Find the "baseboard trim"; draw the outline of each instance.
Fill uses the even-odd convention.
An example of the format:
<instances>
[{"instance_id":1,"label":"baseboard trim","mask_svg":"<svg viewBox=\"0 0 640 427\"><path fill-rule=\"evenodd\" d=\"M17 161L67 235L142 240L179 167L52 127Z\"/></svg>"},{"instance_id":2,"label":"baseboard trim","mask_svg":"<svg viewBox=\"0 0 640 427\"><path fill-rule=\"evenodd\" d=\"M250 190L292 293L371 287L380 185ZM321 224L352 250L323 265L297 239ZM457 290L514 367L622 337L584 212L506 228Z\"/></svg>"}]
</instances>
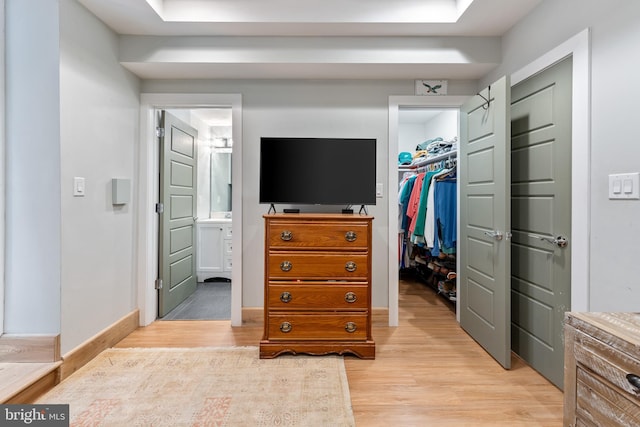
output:
<instances>
[{"instance_id":1,"label":"baseboard trim","mask_svg":"<svg viewBox=\"0 0 640 427\"><path fill-rule=\"evenodd\" d=\"M136 309L99 333L74 349L62 356L63 363L60 369L60 376L59 380L61 381L83 366L95 357L102 351L112 347L139 327L139 310Z\"/></svg>"},{"instance_id":2,"label":"baseboard trim","mask_svg":"<svg viewBox=\"0 0 640 427\"><path fill-rule=\"evenodd\" d=\"M389 309L386 307L372 307L372 324L378 325L384 325L388 326L389 322Z\"/></svg>"},{"instance_id":3,"label":"baseboard trim","mask_svg":"<svg viewBox=\"0 0 640 427\"><path fill-rule=\"evenodd\" d=\"M242 307L242 326L259 326L263 325L264 321L264 311L262 307Z\"/></svg>"},{"instance_id":4,"label":"baseboard trim","mask_svg":"<svg viewBox=\"0 0 640 427\"><path fill-rule=\"evenodd\" d=\"M50 363L59 361L61 359L60 352L60 335L33 335L5 334L0 337L0 363Z\"/></svg>"}]
</instances>

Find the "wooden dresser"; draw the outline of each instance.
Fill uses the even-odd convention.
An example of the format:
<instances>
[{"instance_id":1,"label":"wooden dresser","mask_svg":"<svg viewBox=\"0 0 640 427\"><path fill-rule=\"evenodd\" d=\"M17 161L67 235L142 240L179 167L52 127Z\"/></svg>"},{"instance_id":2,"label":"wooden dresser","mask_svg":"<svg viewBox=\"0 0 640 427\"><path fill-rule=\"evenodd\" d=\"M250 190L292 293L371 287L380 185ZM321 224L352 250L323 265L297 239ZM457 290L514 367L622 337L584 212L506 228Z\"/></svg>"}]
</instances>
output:
<instances>
[{"instance_id":1,"label":"wooden dresser","mask_svg":"<svg viewBox=\"0 0 640 427\"><path fill-rule=\"evenodd\" d=\"M640 314L628 313L567 313L565 317L565 363L564 392L564 426L640 426Z\"/></svg>"},{"instance_id":2,"label":"wooden dresser","mask_svg":"<svg viewBox=\"0 0 640 427\"><path fill-rule=\"evenodd\" d=\"M350 354L366 359L375 359L375 344L371 335L371 260L372 217L363 215L341 214L301 214L275 214L265 215L265 247L264 332L260 347L260 358L273 358L285 353L322 355L331 353Z\"/></svg>"}]
</instances>

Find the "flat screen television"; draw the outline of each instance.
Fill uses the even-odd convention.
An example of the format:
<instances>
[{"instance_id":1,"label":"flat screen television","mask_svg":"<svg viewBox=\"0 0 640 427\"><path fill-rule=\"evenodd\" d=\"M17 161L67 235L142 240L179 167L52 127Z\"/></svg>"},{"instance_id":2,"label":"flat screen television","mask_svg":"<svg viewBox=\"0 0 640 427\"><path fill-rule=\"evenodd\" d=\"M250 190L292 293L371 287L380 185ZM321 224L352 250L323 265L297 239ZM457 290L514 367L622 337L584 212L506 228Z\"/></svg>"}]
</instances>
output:
<instances>
[{"instance_id":1,"label":"flat screen television","mask_svg":"<svg viewBox=\"0 0 640 427\"><path fill-rule=\"evenodd\" d=\"M259 202L267 204L358 205L375 205L376 199L375 189L376 185L376 139L344 138L300 138L262 137L260 147L260 179Z\"/></svg>"}]
</instances>

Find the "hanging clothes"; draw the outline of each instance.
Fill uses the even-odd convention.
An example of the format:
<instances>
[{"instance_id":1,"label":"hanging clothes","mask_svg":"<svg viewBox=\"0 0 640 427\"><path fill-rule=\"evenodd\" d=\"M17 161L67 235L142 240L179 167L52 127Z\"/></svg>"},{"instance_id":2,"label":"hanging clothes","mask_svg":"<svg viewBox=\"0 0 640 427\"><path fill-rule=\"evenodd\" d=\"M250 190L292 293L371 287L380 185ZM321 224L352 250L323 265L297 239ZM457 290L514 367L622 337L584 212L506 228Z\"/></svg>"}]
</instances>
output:
<instances>
[{"instance_id":1,"label":"hanging clothes","mask_svg":"<svg viewBox=\"0 0 640 427\"><path fill-rule=\"evenodd\" d=\"M447 254L455 253L457 240L457 226L456 222L457 214L457 182L455 170L452 173L441 175L441 178L437 179L434 188L434 243L431 252L433 256L438 256L441 251Z\"/></svg>"},{"instance_id":2,"label":"hanging clothes","mask_svg":"<svg viewBox=\"0 0 640 427\"><path fill-rule=\"evenodd\" d=\"M444 175L448 174L450 171L450 169L441 170L441 171L432 177L432 181L431 190L428 195L427 206L427 211L425 221L425 230L424 234L425 244L430 249L434 247L436 222L435 221L435 190L437 183L437 178Z\"/></svg>"},{"instance_id":3,"label":"hanging clothes","mask_svg":"<svg viewBox=\"0 0 640 427\"><path fill-rule=\"evenodd\" d=\"M411 241L415 244L425 244L424 234L425 236L425 225L428 208L427 204L429 191L433 181L433 177L441 173L441 170L433 170L425 173L425 175L421 191L419 204L415 222L415 225L411 235Z\"/></svg>"},{"instance_id":4,"label":"hanging clothes","mask_svg":"<svg viewBox=\"0 0 640 427\"><path fill-rule=\"evenodd\" d=\"M455 254L457 218L456 161L454 152L451 157L422 165L416 169L414 174L406 173L399 184L398 193L399 206L398 223L398 238L399 268L415 267L417 263L438 255L441 251L446 255Z\"/></svg>"},{"instance_id":5,"label":"hanging clothes","mask_svg":"<svg viewBox=\"0 0 640 427\"><path fill-rule=\"evenodd\" d=\"M419 173L416 177L412 191L407 209L407 216L410 218L408 230L412 234L415 227L415 219L418 211L420 196L425 175L424 173Z\"/></svg>"},{"instance_id":6,"label":"hanging clothes","mask_svg":"<svg viewBox=\"0 0 640 427\"><path fill-rule=\"evenodd\" d=\"M409 267L409 253L407 249L406 235L405 232L409 224L409 218L407 215L407 211L415 180L417 176L414 174L405 174L405 175L399 185L399 193L398 197L399 203L398 226L398 256L399 268L401 269Z\"/></svg>"},{"instance_id":7,"label":"hanging clothes","mask_svg":"<svg viewBox=\"0 0 640 427\"><path fill-rule=\"evenodd\" d=\"M416 174L413 175L405 176L399 185L400 188L398 197L399 205L399 220L398 225L399 233L403 233L407 229L408 221L407 212L409 201L414 185L416 178Z\"/></svg>"}]
</instances>

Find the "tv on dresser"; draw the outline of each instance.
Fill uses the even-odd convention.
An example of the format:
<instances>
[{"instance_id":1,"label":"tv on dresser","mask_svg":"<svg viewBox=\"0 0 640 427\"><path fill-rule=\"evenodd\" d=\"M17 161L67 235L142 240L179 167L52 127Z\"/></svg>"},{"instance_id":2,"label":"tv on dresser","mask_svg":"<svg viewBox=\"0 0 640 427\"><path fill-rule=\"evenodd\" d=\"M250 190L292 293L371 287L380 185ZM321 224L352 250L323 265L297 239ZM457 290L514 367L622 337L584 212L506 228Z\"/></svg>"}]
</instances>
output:
<instances>
[{"instance_id":1,"label":"tv on dresser","mask_svg":"<svg viewBox=\"0 0 640 427\"><path fill-rule=\"evenodd\" d=\"M259 202L263 204L340 205L376 205L376 139L366 138L307 138L285 137L262 137L260 147L260 179Z\"/></svg>"}]
</instances>

